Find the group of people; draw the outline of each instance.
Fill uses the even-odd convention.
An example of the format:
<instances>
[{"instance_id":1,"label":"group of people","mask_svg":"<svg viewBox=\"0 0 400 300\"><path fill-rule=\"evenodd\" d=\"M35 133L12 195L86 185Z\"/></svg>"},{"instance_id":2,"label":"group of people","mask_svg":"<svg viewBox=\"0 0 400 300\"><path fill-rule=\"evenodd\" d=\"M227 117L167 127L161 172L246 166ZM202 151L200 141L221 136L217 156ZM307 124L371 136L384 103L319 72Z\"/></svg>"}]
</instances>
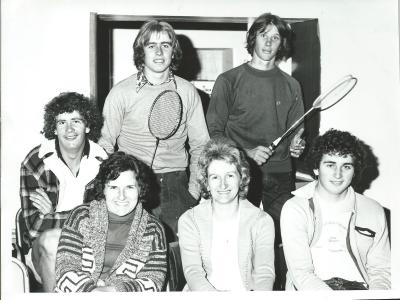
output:
<instances>
[{"instance_id":1,"label":"group of people","mask_svg":"<svg viewBox=\"0 0 400 300\"><path fill-rule=\"evenodd\" d=\"M166 288L168 242L179 241L183 270L187 283L184 290L199 291L273 290L275 276L275 245L282 243L288 268L286 289L335 289L338 285L361 289L390 289L390 248L387 225L382 207L378 203L355 192L351 186L363 170L363 151L361 142L348 132L331 130L316 139L309 152L316 180L295 191L292 158L302 155L305 145L301 127L273 151L267 146L285 131L304 111L300 83L277 67L277 62L290 56L291 29L287 23L277 16L267 13L256 18L247 34L247 50L252 57L250 61L222 74L216 80L206 118L196 88L186 80L175 75L182 53L173 28L166 22L151 19L142 26L133 44L134 60L138 72L114 86L106 99L102 116L87 97L74 92L62 93L45 106L43 134L46 139L28 154L21 166L21 206L27 229L24 240L31 248L32 269L46 292L109 291L160 291ZM154 99L165 90L175 90L182 100L182 121L173 136L160 142L153 162L156 140L149 130L147 120ZM157 190L157 205L148 205ZM264 209L258 208L261 201Z\"/></svg>"}]
</instances>

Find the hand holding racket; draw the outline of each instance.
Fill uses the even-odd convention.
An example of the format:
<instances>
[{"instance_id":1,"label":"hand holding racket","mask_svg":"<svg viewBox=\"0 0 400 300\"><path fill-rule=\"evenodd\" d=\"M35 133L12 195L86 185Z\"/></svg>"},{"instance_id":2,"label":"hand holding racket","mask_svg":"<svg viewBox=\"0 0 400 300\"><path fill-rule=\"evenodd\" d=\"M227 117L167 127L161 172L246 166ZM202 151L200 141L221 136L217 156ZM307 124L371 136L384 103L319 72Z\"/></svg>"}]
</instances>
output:
<instances>
[{"instance_id":1,"label":"hand holding racket","mask_svg":"<svg viewBox=\"0 0 400 300\"><path fill-rule=\"evenodd\" d=\"M182 103L181 99L179 95L176 91L172 90L165 90L158 95L152 104L148 118L148 127L150 132L156 139L156 145L151 162L150 169L152 167L158 146L160 140L165 140L169 138L175 134L179 127L181 122L182 116Z\"/></svg>"},{"instance_id":2,"label":"hand holding racket","mask_svg":"<svg viewBox=\"0 0 400 300\"><path fill-rule=\"evenodd\" d=\"M274 151L281 141L281 140L285 138L292 133L292 132L305 118L308 115L316 109L325 110L331 107L337 103L341 100L353 89L357 82L357 78L356 78L351 75L347 75L337 82L337 83L324 93L321 94L313 103L311 108L301 117L295 122L291 126L285 133L273 141L274 142L267 147L272 151Z\"/></svg>"}]
</instances>

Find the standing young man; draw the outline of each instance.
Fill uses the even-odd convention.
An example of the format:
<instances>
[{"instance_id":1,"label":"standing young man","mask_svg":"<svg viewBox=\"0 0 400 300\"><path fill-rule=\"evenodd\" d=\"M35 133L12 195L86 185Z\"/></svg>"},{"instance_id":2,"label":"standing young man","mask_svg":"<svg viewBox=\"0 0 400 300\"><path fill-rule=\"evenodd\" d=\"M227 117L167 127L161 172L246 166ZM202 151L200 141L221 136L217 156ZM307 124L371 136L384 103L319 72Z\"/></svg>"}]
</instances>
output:
<instances>
[{"instance_id":1,"label":"standing young man","mask_svg":"<svg viewBox=\"0 0 400 300\"><path fill-rule=\"evenodd\" d=\"M42 282L44 291L48 292L53 290L55 282L55 258L62 225L66 220L71 210L82 203L87 184L93 180L97 174L101 161L107 157L106 152L94 142L99 138L103 120L96 107L91 104L88 98L78 93L69 92L61 94L50 101L45 107L44 124L43 133L46 139L42 144L32 149L21 164L21 181L20 192L22 212L28 231L23 241L32 247L32 263Z\"/></svg>"},{"instance_id":2,"label":"standing young man","mask_svg":"<svg viewBox=\"0 0 400 300\"><path fill-rule=\"evenodd\" d=\"M280 241L279 226L279 219L282 206L286 200L290 198L290 193L294 188L291 158L300 156L304 148L304 142L300 137L304 129L300 129L296 135L282 141L274 153L268 147L274 140L285 132L304 112L300 85L296 80L279 69L275 63L289 57L290 51L291 28L277 16L267 13L256 18L247 34L247 51L253 57L250 61L220 75L215 82L207 115L208 126L211 137L223 135L233 140L245 150L254 163L252 181L249 191L249 200L257 205L262 201L263 209L273 217L277 231L276 238Z\"/></svg>"},{"instance_id":3,"label":"standing young man","mask_svg":"<svg viewBox=\"0 0 400 300\"><path fill-rule=\"evenodd\" d=\"M165 223L167 237L169 241L176 239L177 221L181 214L196 203L200 194L196 181L197 160L204 145L209 139L200 97L195 87L187 81L173 74L177 68L182 55L180 47L173 28L167 23L156 20L152 20L145 23L141 28L133 44L135 65L139 72L114 85L106 99L103 112L105 120L101 138L99 144L103 146L108 153L112 153L116 144L120 150L133 155L150 165L155 148L156 140L149 131L147 119L153 102L160 93L166 90L176 90L182 99L183 105L182 121L176 133L167 140L161 140L152 166L161 189L160 194L160 204L152 211ZM188 163L188 154L184 145L188 139L190 159L190 180L188 181L186 170Z\"/></svg>"},{"instance_id":4,"label":"standing young man","mask_svg":"<svg viewBox=\"0 0 400 300\"><path fill-rule=\"evenodd\" d=\"M344 286L340 289L390 289L390 248L387 225L384 211L379 203L354 191L351 185L359 180L364 162L364 153L362 145L358 139L349 133L336 130L330 130L323 135L317 138L309 153L310 161L317 179L313 182L292 193L296 196L286 202L282 210L281 221L282 238L286 262L288 267L286 289L309 290L316 290L337 289L336 286Z\"/></svg>"}]
</instances>

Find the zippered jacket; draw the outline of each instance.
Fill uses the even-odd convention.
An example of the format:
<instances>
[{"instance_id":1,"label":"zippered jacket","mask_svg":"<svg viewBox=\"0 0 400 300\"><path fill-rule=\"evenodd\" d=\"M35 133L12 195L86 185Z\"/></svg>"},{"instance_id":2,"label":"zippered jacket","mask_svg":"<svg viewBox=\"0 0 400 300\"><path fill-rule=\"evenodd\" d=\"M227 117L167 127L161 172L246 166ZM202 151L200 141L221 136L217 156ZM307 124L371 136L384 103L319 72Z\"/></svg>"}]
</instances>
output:
<instances>
[{"instance_id":1,"label":"zippered jacket","mask_svg":"<svg viewBox=\"0 0 400 300\"><path fill-rule=\"evenodd\" d=\"M286 284L286 290L296 289L301 290L327 290L331 288L314 273L311 251L311 247L318 241L322 228L321 212L318 202L314 196L316 180L293 192L295 196L287 201L283 207L281 215L281 233L286 263L288 268ZM348 250L356 266L370 289L391 289L390 257L391 253L386 219L382 206L376 201L355 192L352 187L349 187L350 198L353 203L353 209L350 218L346 240Z\"/></svg>"}]
</instances>

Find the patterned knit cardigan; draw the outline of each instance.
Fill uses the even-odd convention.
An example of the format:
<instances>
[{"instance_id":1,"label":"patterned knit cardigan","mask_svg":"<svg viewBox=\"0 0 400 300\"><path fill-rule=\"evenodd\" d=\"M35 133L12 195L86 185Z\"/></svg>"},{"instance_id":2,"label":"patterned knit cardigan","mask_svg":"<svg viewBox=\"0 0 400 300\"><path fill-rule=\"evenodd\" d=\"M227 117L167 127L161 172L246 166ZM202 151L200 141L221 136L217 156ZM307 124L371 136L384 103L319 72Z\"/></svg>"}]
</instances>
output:
<instances>
[{"instance_id":1,"label":"patterned knit cardigan","mask_svg":"<svg viewBox=\"0 0 400 300\"><path fill-rule=\"evenodd\" d=\"M62 230L56 260L56 292L90 292L95 288L103 267L108 226L108 213L105 200L93 201L88 205L80 205L72 211ZM143 291L161 291L164 285L167 271L167 250L164 230L160 222L153 216L143 209L142 204L138 203L135 209L135 213L126 244L110 271L110 275L104 280L105 284L115 286L118 292Z\"/></svg>"}]
</instances>

